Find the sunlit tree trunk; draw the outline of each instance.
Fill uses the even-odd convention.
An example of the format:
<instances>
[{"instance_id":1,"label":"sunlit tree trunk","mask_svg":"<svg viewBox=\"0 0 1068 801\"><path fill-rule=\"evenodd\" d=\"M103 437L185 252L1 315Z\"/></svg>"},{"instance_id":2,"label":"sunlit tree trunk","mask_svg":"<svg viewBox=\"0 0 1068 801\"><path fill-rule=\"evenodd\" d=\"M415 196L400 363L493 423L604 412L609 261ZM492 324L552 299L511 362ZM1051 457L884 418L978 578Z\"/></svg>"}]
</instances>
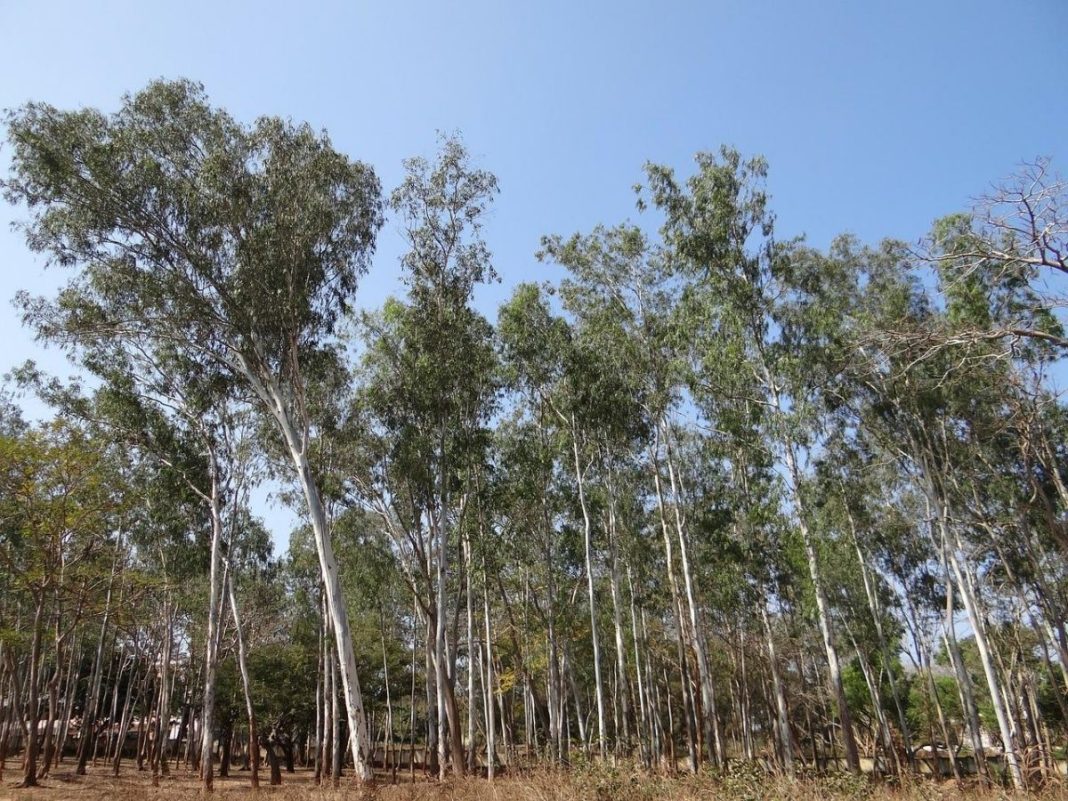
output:
<instances>
[{"instance_id":1,"label":"sunlit tree trunk","mask_svg":"<svg viewBox=\"0 0 1068 801\"><path fill-rule=\"evenodd\" d=\"M259 745L257 723L251 692L251 684L247 661L246 645L232 576L227 587L230 607L235 629L238 648L238 663L242 686L242 691L245 703L249 732L250 781L252 789L259 789Z\"/></svg>"}]
</instances>

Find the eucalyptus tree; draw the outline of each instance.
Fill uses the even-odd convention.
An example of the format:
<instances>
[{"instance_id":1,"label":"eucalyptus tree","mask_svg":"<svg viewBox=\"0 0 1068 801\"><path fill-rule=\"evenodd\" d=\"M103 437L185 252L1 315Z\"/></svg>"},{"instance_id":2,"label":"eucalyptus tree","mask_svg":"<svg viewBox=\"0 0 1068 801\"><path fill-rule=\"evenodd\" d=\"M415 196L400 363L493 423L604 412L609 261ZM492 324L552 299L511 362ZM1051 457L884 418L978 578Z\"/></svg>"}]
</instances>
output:
<instances>
[{"instance_id":1,"label":"eucalyptus tree","mask_svg":"<svg viewBox=\"0 0 1068 801\"><path fill-rule=\"evenodd\" d=\"M1014 370L995 341L964 339L952 348L944 347L945 335L990 313L989 298L981 283L950 281L944 285L947 306L941 314L924 301L913 282L884 280L870 285L865 301L872 311L872 335L863 344L864 359L859 363L864 430L876 446L892 456L913 483L924 504L929 555L944 576L945 598L944 634L977 753L979 718L957 639L954 612L958 600L962 603L973 634L1012 783L1020 790L1025 785L1014 724L1004 697L1002 661L989 632L989 582L990 571L1004 561L992 529L1003 515L994 508L1008 506L1012 526L1018 518L1020 488L1012 453L1018 449L1011 417L1006 414L1005 398L1014 395L1011 379ZM935 227L948 238L958 234L959 218L950 218Z\"/></svg>"},{"instance_id":2,"label":"eucalyptus tree","mask_svg":"<svg viewBox=\"0 0 1068 801\"><path fill-rule=\"evenodd\" d=\"M546 663L544 706L549 759L562 764L568 760L566 740L568 711L565 659L565 632L575 630L573 603L578 586L573 579L580 569L572 532L559 524L567 501L559 480L557 452L543 419L529 410L521 399L510 417L499 422L494 431L491 524L496 546L485 555L484 579L493 584L493 595L499 594L510 624L517 620L512 610L516 599L522 599L522 608L533 613L523 616L522 638L513 637L512 656L526 694L532 698L536 718L543 707L535 665ZM575 715L579 739L585 744L585 717L579 712ZM488 547L488 537L483 537L483 548ZM544 655L539 646L545 641Z\"/></svg>"},{"instance_id":3,"label":"eucalyptus tree","mask_svg":"<svg viewBox=\"0 0 1068 801\"><path fill-rule=\"evenodd\" d=\"M687 278L686 305L701 323L694 338L697 380L705 392L718 393L717 379L732 371L752 378L741 401L762 410L761 432L782 470L805 551L827 663L828 683L837 705L848 766L859 771L859 758L842 681L838 645L805 499L806 457L819 448L822 408L848 350L846 337L848 314L856 295L858 253L849 241L839 241L826 256L797 241L779 242L774 236L774 219L764 187L767 168L762 158L743 160L738 152L724 147L719 156L706 153L697 155L697 172L681 184L670 168L653 165L647 168L648 201L665 216L661 232L673 267Z\"/></svg>"},{"instance_id":4,"label":"eucalyptus tree","mask_svg":"<svg viewBox=\"0 0 1068 801\"><path fill-rule=\"evenodd\" d=\"M208 370L231 376L246 392L282 443L306 502L334 627L355 765L360 778L370 778L367 733L348 624L320 491L309 462L309 447L315 436L306 408L307 368L332 347L335 322L349 303L371 254L383 214L378 180L370 168L335 151L326 136L276 118L262 117L249 127L209 104L200 85L182 81L154 83L124 100L120 111L109 116L90 108L71 112L32 102L8 118L13 170L2 186L9 201L25 204L31 216L26 226L29 247L48 255L52 263L78 271L53 302L24 299L26 316L42 336L71 346L102 340L141 339L171 349Z\"/></svg>"},{"instance_id":5,"label":"eucalyptus tree","mask_svg":"<svg viewBox=\"0 0 1068 801\"><path fill-rule=\"evenodd\" d=\"M463 737L455 691L457 649L449 647L447 625L452 553L462 531L473 486L473 469L482 462L487 440L482 431L495 402L494 367L490 324L470 306L476 286L497 279L482 234L485 214L498 189L495 176L474 166L461 141L446 137L434 163L418 157L405 161L406 178L391 196L391 206L399 214L408 248L401 260L408 289L407 302L389 300L381 314L364 318L369 334L357 418L369 432L365 463L352 473L357 496L379 515L401 553L402 566L428 628L428 663L433 675L438 771L443 779L450 759L455 773L464 772Z\"/></svg>"},{"instance_id":6,"label":"eucalyptus tree","mask_svg":"<svg viewBox=\"0 0 1068 801\"><path fill-rule=\"evenodd\" d=\"M641 388L630 360L636 344L615 322L616 309L584 301L584 288L569 286L563 291L565 310L572 312L574 323L554 313L539 287L522 284L500 312L499 330L508 378L520 401L520 416L535 428L563 477L568 474L577 505L576 522L581 526L585 583L587 592L598 724L597 735L601 756L608 757L608 731L596 585L599 569L596 552L603 537L608 546L608 573L616 651L616 674L622 694L628 683L623 642L621 578L618 550L621 523L618 475L634 451L634 443L642 437ZM617 742L625 738L626 726L622 722L615 734ZM556 259L556 242L547 240L546 251ZM552 521L545 520L546 529L552 528ZM627 707L624 720L631 716Z\"/></svg>"},{"instance_id":7,"label":"eucalyptus tree","mask_svg":"<svg viewBox=\"0 0 1068 801\"><path fill-rule=\"evenodd\" d=\"M686 507L690 505L673 442L686 425L678 416L686 401L686 373L681 342L686 335L673 310L679 299L679 284L674 281L662 248L652 246L641 229L628 223L611 228L598 227L586 235L544 237L540 257L555 261L570 270L560 289L563 308L571 315L586 347L600 356L588 379L601 406L589 410L598 419L593 423L605 453L601 479L608 500L609 570L616 635L617 673L624 675L621 623L617 614L620 604L615 505L620 501L613 485L614 471L627 464L644 464L654 477L677 635L679 639L680 667L684 669L682 641L687 639L698 663L705 737L710 760L720 763L724 756L701 601L690 556L692 546ZM669 531L675 534L686 602L675 578L674 547ZM662 486L662 466L666 465L670 497Z\"/></svg>"}]
</instances>

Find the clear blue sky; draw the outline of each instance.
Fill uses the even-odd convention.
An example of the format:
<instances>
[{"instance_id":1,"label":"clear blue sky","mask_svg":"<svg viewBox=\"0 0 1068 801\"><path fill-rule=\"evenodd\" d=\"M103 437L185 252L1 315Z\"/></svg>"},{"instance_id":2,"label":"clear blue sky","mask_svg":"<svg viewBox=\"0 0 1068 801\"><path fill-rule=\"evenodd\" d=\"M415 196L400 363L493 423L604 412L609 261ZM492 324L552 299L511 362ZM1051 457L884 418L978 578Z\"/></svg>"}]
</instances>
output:
<instances>
[{"instance_id":1,"label":"clear blue sky","mask_svg":"<svg viewBox=\"0 0 1068 801\"><path fill-rule=\"evenodd\" d=\"M327 129L338 148L375 166L387 190L398 181L404 156L434 153L435 130L460 130L483 166L497 172L502 191L487 232L504 283L483 292L479 301L488 315L517 281L546 275L532 256L542 233L566 233L635 216L631 189L648 159L688 170L692 153L726 143L770 159L773 202L782 234L806 233L819 246L844 230L872 242L887 236L915 239L941 214L959 210L1023 160L1046 154L1068 173L1068 2L1064 0L875 0L651 2L573 0L444 2L249 2L7 2L0 4L0 109L34 99L65 107L88 105L114 110L121 96L160 76L201 80L214 101L242 119L275 113ZM46 273L7 224L18 215L0 203L0 373L31 357L58 371L63 361L40 352L7 303L18 288L47 292L61 276ZM388 224L363 294L366 305L376 305L395 288L399 246L397 230ZM286 514L263 509L272 525L288 526Z\"/></svg>"}]
</instances>

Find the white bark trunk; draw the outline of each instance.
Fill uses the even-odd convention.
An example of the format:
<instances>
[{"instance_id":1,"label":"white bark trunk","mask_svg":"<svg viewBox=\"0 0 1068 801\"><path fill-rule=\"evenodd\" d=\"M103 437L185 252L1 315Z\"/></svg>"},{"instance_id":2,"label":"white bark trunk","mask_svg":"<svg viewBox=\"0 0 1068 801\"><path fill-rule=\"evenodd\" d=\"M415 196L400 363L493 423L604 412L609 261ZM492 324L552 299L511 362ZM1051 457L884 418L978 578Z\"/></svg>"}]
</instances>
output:
<instances>
[{"instance_id":1,"label":"white bark trunk","mask_svg":"<svg viewBox=\"0 0 1068 801\"><path fill-rule=\"evenodd\" d=\"M580 459L575 418L572 414L571 423L571 434L575 475L583 521L585 564L587 579L595 678L598 721L598 742L600 755L603 760L607 755L607 742L605 720L604 691L601 667L600 648L596 616L595 591L592 557L592 525L585 497L584 478Z\"/></svg>"}]
</instances>

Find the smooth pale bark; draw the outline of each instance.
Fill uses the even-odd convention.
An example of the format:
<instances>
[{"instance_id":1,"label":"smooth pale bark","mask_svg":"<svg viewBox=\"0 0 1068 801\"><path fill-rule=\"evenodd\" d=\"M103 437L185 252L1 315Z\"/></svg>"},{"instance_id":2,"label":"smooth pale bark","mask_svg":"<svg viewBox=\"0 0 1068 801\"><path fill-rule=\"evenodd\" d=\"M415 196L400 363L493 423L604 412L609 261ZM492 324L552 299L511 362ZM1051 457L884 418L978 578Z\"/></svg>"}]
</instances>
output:
<instances>
[{"instance_id":1,"label":"smooth pale bark","mask_svg":"<svg viewBox=\"0 0 1068 801\"><path fill-rule=\"evenodd\" d=\"M573 464L583 522L583 534L585 565L587 580L593 654L598 722L598 738L599 754L602 759L607 758L607 737L605 721L604 687L602 676L600 647L597 622L592 550L592 525L585 494L585 481L579 452L577 428L574 415L571 415L571 434L573 457Z\"/></svg>"},{"instance_id":2,"label":"smooth pale bark","mask_svg":"<svg viewBox=\"0 0 1068 801\"><path fill-rule=\"evenodd\" d=\"M325 709L324 656L326 647L324 634L325 622L325 615L320 616L317 662L316 693L315 751L314 764L314 779L316 784L320 783L323 776L323 751L325 728ZM325 602L320 602L321 611L325 611Z\"/></svg>"},{"instance_id":3,"label":"smooth pale bark","mask_svg":"<svg viewBox=\"0 0 1068 801\"><path fill-rule=\"evenodd\" d=\"M1002 741L1005 759L1015 790L1024 791L1026 786L1017 753L1013 735L1013 727L1003 699L1001 682L994 667L991 650L986 637L985 628L976 597L972 594L971 587L958 557L950 547L949 560L971 626L997 720Z\"/></svg>"},{"instance_id":4,"label":"smooth pale bark","mask_svg":"<svg viewBox=\"0 0 1068 801\"><path fill-rule=\"evenodd\" d=\"M324 616L324 645L322 665L323 675L323 738L321 746L322 758L322 777L327 778L331 776L333 771L333 764L332 751L337 747L333 736L333 712L337 706L331 702L335 697L335 691L332 681L334 674L332 669L333 659L331 647L331 635L329 619Z\"/></svg>"},{"instance_id":5,"label":"smooth pale bark","mask_svg":"<svg viewBox=\"0 0 1068 801\"><path fill-rule=\"evenodd\" d=\"M393 730L393 711L385 636L385 623L383 614L381 630L380 628L383 663L383 670L386 698L386 718L383 736L383 767L388 770L390 766L390 755L394 739ZM392 760L393 775L395 780L396 768L395 754Z\"/></svg>"},{"instance_id":6,"label":"smooth pale bark","mask_svg":"<svg viewBox=\"0 0 1068 801\"><path fill-rule=\"evenodd\" d=\"M259 785L259 747L257 723L254 706L251 695L251 685L247 662L246 645L232 576L227 584L229 603L234 624L238 647L238 663L249 730L250 781L252 789L257 789Z\"/></svg>"},{"instance_id":7,"label":"smooth pale bark","mask_svg":"<svg viewBox=\"0 0 1068 801\"><path fill-rule=\"evenodd\" d=\"M738 643L736 664L738 673L737 678L737 690L735 694L738 711L738 718L741 731L739 735L742 741L744 758L748 761L755 759L755 753L753 741L753 727L750 712L750 703L748 666L746 658L745 633L743 626L739 624L738 635Z\"/></svg>"},{"instance_id":8,"label":"smooth pale bark","mask_svg":"<svg viewBox=\"0 0 1068 801\"><path fill-rule=\"evenodd\" d=\"M827 660L829 681L835 700L840 721L847 765L850 771L860 773L859 753L853 729L852 718L847 702L841 674L840 663L835 643L829 605L813 540L807 524L806 512L800 489L801 478L794 451L794 443L787 441L785 445L785 456L790 478L788 484L797 513L797 525L801 536L816 599L818 620ZM780 403L776 394L775 402L778 409Z\"/></svg>"},{"instance_id":9,"label":"smooth pale bark","mask_svg":"<svg viewBox=\"0 0 1068 801\"><path fill-rule=\"evenodd\" d=\"M937 715L937 719L943 742L949 747L951 743L950 732L943 705L937 691L931 661L931 648L922 640L919 644L920 651L921 665L926 681L928 693ZM959 769L955 756L950 748L950 765L955 778L960 778ZM931 740L935 741L932 723ZM962 703L966 703L963 696L962 691Z\"/></svg>"},{"instance_id":10,"label":"smooth pale bark","mask_svg":"<svg viewBox=\"0 0 1068 801\"><path fill-rule=\"evenodd\" d=\"M331 694L330 698L332 730L331 739L333 744L332 753L331 777L333 785L337 787L340 781L344 749L341 740L341 721L338 695L338 686L339 670L336 661L331 654L329 661Z\"/></svg>"},{"instance_id":11,"label":"smooth pale bark","mask_svg":"<svg viewBox=\"0 0 1068 801\"><path fill-rule=\"evenodd\" d=\"M261 375L244 355L238 354L234 367L244 376L276 422L282 435L299 484L304 496L313 533L330 617L334 632L340 672L340 683L343 689L350 734L349 738L357 778L362 781L371 781L374 774L367 754L370 744L365 711L359 682L350 626L341 587L337 562L333 549L325 507L309 461L307 427L299 425L290 411L281 387L272 375L261 380ZM264 365L269 360L261 359Z\"/></svg>"},{"instance_id":12,"label":"smooth pale bark","mask_svg":"<svg viewBox=\"0 0 1068 801\"><path fill-rule=\"evenodd\" d=\"M166 769L165 743L169 734L170 722L170 697L171 687L169 679L173 640L172 617L169 600L169 593L165 592L162 627L163 643L160 664L160 684L159 703L155 728L156 737L152 746L151 763L154 786L158 786L160 773Z\"/></svg>"},{"instance_id":13,"label":"smooth pale bark","mask_svg":"<svg viewBox=\"0 0 1068 801\"><path fill-rule=\"evenodd\" d=\"M121 723L116 738L112 768L113 776L118 777L126 739L131 725L133 713L132 699L134 687L137 683L137 660L135 655L131 662L131 668L124 700Z\"/></svg>"},{"instance_id":14,"label":"smooth pale bark","mask_svg":"<svg viewBox=\"0 0 1068 801\"><path fill-rule=\"evenodd\" d=\"M787 704L782 682L779 671L774 641L765 603L761 601L761 614L776 706L777 723L780 757L784 773L789 776L793 776L793 741L790 726Z\"/></svg>"},{"instance_id":15,"label":"smooth pale bark","mask_svg":"<svg viewBox=\"0 0 1068 801\"><path fill-rule=\"evenodd\" d=\"M423 759L425 764L435 775L438 770L438 716L445 713L438 707L437 680L434 656L435 638L435 631L429 616L425 621L424 632L424 679L425 703L427 712L426 733L426 754Z\"/></svg>"},{"instance_id":16,"label":"smooth pale bark","mask_svg":"<svg viewBox=\"0 0 1068 801\"><path fill-rule=\"evenodd\" d=\"M615 637L617 694L620 698L622 727L622 738L617 725L616 732L616 749L628 754L631 746L630 727L631 712L630 703L629 678L627 674L625 637L622 621L622 602L620 588L617 517L615 507L614 488L610 481L608 510L609 522L610 571L609 575L613 624Z\"/></svg>"},{"instance_id":17,"label":"smooth pale bark","mask_svg":"<svg viewBox=\"0 0 1068 801\"><path fill-rule=\"evenodd\" d=\"M695 745L687 676L684 638L686 634L681 597L675 572L672 537L669 530L661 479L659 461L657 454L658 442L654 447L651 463L661 531L664 546L665 560L671 594L673 619L676 631L677 658L679 666L684 708L683 713L686 722L687 740L692 771L696 773L699 767L699 752ZM674 771L673 725L669 720L668 741L672 748L672 770ZM669 718L671 717L670 698L670 684L665 684L668 701Z\"/></svg>"},{"instance_id":18,"label":"smooth pale bark","mask_svg":"<svg viewBox=\"0 0 1068 801\"><path fill-rule=\"evenodd\" d=\"M446 583L448 563L447 534L447 503L445 487L446 483L444 460L444 446L442 442L442 456L439 474L440 508L435 528L436 538L435 544L436 564L436 595L434 621L434 644L433 653L436 683L436 697L438 712L437 724L438 728L437 735L438 778L443 781L447 773L449 736L445 694L448 681L446 662L445 621ZM452 752L456 753L456 744L452 743Z\"/></svg>"},{"instance_id":19,"label":"smooth pale bark","mask_svg":"<svg viewBox=\"0 0 1068 801\"><path fill-rule=\"evenodd\" d=\"M868 567L868 561L861 547L853 515L847 506L847 517L851 535L861 572L865 594L879 644L880 651L887 673L898 720L898 725L903 739L907 757L910 767L916 768L912 746L912 734L906 718L904 708L892 666L891 656L882 621L882 608L871 572Z\"/></svg>"},{"instance_id":20,"label":"smooth pale bark","mask_svg":"<svg viewBox=\"0 0 1068 801\"><path fill-rule=\"evenodd\" d=\"M122 550L122 532L120 531L117 542L116 554L113 563L105 601L105 605L92 668L89 696L83 716L76 771L76 775L85 775L87 762L89 757L89 739L85 733L95 730L97 709L101 683L101 675L104 643L109 621L113 587L118 563L119 554Z\"/></svg>"},{"instance_id":21,"label":"smooth pale bark","mask_svg":"<svg viewBox=\"0 0 1068 801\"><path fill-rule=\"evenodd\" d=\"M494 680L491 619L489 599L488 576L484 582L483 593L483 605L485 632L485 677L486 709L487 763L487 777L491 782L494 778L496 758L496 747L495 738L496 734L495 713L493 698L495 685ZM485 558L483 554L483 573L487 571Z\"/></svg>"},{"instance_id":22,"label":"smooth pale bark","mask_svg":"<svg viewBox=\"0 0 1068 801\"><path fill-rule=\"evenodd\" d=\"M692 640L697 663L703 714L702 726L710 761L715 765L723 764L724 752L719 729L715 692L707 656L707 643L696 597L688 553L688 542L681 510L681 497L682 493L681 476L677 475L667 424L663 423L668 472L673 499L673 515L679 546L680 563L682 569Z\"/></svg>"},{"instance_id":23,"label":"smooth pale bark","mask_svg":"<svg viewBox=\"0 0 1068 801\"><path fill-rule=\"evenodd\" d=\"M200 765L202 784L206 793L213 790L214 767L213 760L214 722L220 617L220 601L222 592L223 568L221 550L223 527L220 510L221 500L219 496L218 480L213 471L211 495L211 512L212 532L209 581L209 608L205 644L203 695L201 723Z\"/></svg>"},{"instance_id":24,"label":"smooth pale bark","mask_svg":"<svg viewBox=\"0 0 1068 801\"><path fill-rule=\"evenodd\" d=\"M955 527L949 524L947 507L933 481L929 470L924 470L927 474L928 491L934 510L945 559L962 600L974 637L1002 740L1005 761L1015 790L1023 791L1027 788L1019 761L1013 736L1013 728L1003 699L1001 682L994 665L994 659L987 639L984 619L971 579L970 571L963 563L964 545Z\"/></svg>"},{"instance_id":25,"label":"smooth pale bark","mask_svg":"<svg viewBox=\"0 0 1068 801\"><path fill-rule=\"evenodd\" d=\"M900 774L902 768L894 745L890 727L884 711L883 701L878 686L878 681L870 664L856 640L851 630L845 627L857 654L857 662L859 666L867 688L874 712L878 739L882 741L882 745L886 756L888 769L892 768L895 773ZM876 754L873 742L873 771L877 771L877 765Z\"/></svg>"},{"instance_id":26,"label":"smooth pale bark","mask_svg":"<svg viewBox=\"0 0 1068 801\"><path fill-rule=\"evenodd\" d=\"M299 471L301 482L309 509L333 631L340 666L339 677L344 695L349 726L351 747L357 779L369 782L374 777L367 752L369 745L369 737L352 642L351 631L341 589L337 565L318 488L313 479L306 452L291 447L291 454Z\"/></svg>"},{"instance_id":27,"label":"smooth pale bark","mask_svg":"<svg viewBox=\"0 0 1068 801\"><path fill-rule=\"evenodd\" d=\"M637 615L632 574L628 564L627 572L630 606L631 633L633 648L636 685L637 689L639 710L637 735L642 762L647 768L652 766L652 736L650 730L651 715L648 709L648 699L643 674L641 654L642 644L639 636Z\"/></svg>"},{"instance_id":28,"label":"smooth pale bark","mask_svg":"<svg viewBox=\"0 0 1068 801\"><path fill-rule=\"evenodd\" d=\"M465 566L466 624L466 632L468 659L467 681L468 707L467 746L466 750L467 760L466 770L471 773L475 768L475 742L476 720L475 669L473 579L472 575L473 571L470 537L465 532L463 540L463 551Z\"/></svg>"}]
</instances>

